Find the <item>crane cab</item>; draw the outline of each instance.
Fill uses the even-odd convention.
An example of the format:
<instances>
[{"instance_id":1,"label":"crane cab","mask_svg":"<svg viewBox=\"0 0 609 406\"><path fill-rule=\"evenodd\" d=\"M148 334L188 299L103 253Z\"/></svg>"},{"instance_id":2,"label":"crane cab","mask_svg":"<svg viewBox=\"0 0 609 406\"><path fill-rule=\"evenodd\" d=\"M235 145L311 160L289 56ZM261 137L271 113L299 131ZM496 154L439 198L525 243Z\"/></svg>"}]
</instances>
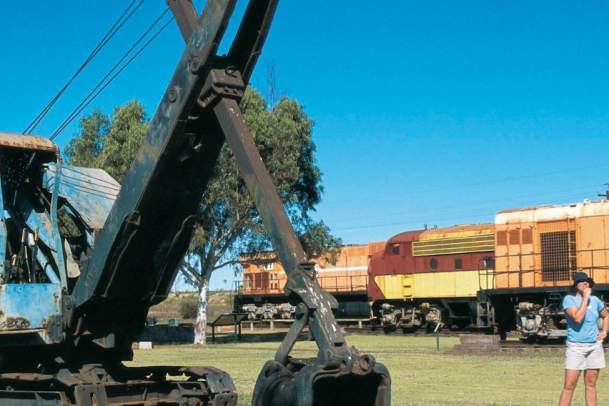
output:
<instances>
[{"instance_id":1,"label":"crane cab","mask_svg":"<svg viewBox=\"0 0 609 406\"><path fill-rule=\"evenodd\" d=\"M17 345L55 344L63 341L63 321L62 310L64 297L69 294L71 287L80 274L80 268L88 250L92 247L95 230L101 228L120 187L117 182L102 170L62 166L58 148L50 139L35 136L6 133L0 133L0 349Z\"/></svg>"}]
</instances>

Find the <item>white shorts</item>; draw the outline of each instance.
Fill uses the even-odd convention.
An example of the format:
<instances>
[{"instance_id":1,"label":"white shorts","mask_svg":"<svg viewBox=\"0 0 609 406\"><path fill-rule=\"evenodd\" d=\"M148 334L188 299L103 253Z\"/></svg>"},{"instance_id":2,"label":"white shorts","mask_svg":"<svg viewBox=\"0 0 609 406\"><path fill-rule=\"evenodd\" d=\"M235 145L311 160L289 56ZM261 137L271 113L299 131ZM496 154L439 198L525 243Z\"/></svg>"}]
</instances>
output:
<instances>
[{"instance_id":1,"label":"white shorts","mask_svg":"<svg viewBox=\"0 0 609 406\"><path fill-rule=\"evenodd\" d=\"M600 369L605 368L605 362L604 349L600 340L594 343L580 343L567 341L566 355L565 360L565 369L574 370Z\"/></svg>"}]
</instances>

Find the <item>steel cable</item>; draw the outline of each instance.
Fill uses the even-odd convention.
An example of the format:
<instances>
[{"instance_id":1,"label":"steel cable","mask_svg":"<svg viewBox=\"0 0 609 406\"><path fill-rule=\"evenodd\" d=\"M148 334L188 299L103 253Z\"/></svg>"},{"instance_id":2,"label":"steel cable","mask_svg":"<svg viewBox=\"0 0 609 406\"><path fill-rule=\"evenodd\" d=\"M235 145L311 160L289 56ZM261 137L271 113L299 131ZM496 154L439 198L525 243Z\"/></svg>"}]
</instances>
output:
<instances>
[{"instance_id":1,"label":"steel cable","mask_svg":"<svg viewBox=\"0 0 609 406\"><path fill-rule=\"evenodd\" d=\"M122 66L120 66L129 56L132 52L145 38L154 28L166 14L170 10L167 8L144 32L135 42L112 67L100 81L96 85L83 100L64 120L53 133L50 138L52 140L56 138L88 105L130 65L169 25L173 21L173 17L168 21L125 62Z\"/></svg>"},{"instance_id":2,"label":"steel cable","mask_svg":"<svg viewBox=\"0 0 609 406\"><path fill-rule=\"evenodd\" d=\"M139 8L143 4L144 0L139 0L139 3L135 5L138 1L138 0L133 0L127 7L113 24L108 31L89 54L85 60L72 75L70 78L56 94L27 126L23 131L24 134L31 134L36 128L67 89L74 81L84 69L97 55L114 36L120 30Z\"/></svg>"}]
</instances>

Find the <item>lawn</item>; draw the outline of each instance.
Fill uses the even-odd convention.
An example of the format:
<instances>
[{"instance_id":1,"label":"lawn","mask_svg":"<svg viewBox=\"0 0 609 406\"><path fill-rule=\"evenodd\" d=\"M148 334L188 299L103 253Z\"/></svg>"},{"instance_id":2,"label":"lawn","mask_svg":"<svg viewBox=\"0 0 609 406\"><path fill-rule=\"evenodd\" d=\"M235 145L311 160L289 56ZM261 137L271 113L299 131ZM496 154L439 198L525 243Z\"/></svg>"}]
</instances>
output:
<instances>
[{"instance_id":1,"label":"lawn","mask_svg":"<svg viewBox=\"0 0 609 406\"><path fill-rule=\"evenodd\" d=\"M505 405L532 406L556 404L562 384L562 350L542 350L523 353L501 353L489 355L458 355L450 353L452 346L459 341L455 338L441 338L440 352L436 352L435 339L425 337L349 335L348 342L363 351L372 353L389 368L392 378L392 405L442 405L446 406L469 405ZM271 359L277 346L278 342L251 342L238 344L217 344L199 348L187 345L177 346L159 346L150 351L136 351L133 365L204 365L215 366L229 372L237 387L240 398L239 405L249 405L258 371L266 360ZM609 405L609 378L608 373L602 373L598 384L599 392L599 405ZM315 344L308 342L299 342L295 350L296 356L314 356ZM583 405L583 386L581 381L573 405Z\"/></svg>"}]
</instances>

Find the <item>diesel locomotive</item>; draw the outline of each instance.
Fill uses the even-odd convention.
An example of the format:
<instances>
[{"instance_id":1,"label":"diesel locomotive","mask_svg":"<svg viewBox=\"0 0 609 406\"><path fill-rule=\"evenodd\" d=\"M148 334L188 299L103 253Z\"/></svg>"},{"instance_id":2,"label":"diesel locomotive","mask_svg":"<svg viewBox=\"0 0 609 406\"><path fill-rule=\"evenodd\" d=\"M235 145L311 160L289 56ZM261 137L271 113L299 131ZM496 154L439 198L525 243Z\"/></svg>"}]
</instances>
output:
<instances>
[{"instance_id":1,"label":"diesel locomotive","mask_svg":"<svg viewBox=\"0 0 609 406\"><path fill-rule=\"evenodd\" d=\"M405 232L389 239L383 251L372 256L369 267L369 294L374 322L386 329L434 328L441 323L447 327L493 330L505 335L508 331L518 330L525 339L540 339L565 337L566 324L561 306L562 299L572 286L572 274L577 271L585 272L596 281L595 294L604 299L609 299L609 200L585 201L576 204L544 206L506 210L497 213L492 224L467 225L431 230Z\"/></svg>"},{"instance_id":2,"label":"diesel locomotive","mask_svg":"<svg viewBox=\"0 0 609 406\"><path fill-rule=\"evenodd\" d=\"M570 291L574 271L585 272L595 280L594 294L609 301L609 200L601 200L562 205L549 205L499 211L491 223L407 231L394 236L385 242L343 247L336 263L331 265L324 257L316 259L317 278L321 286L332 293L339 302L338 316L344 318L369 317L372 325L387 330L434 330L440 327L497 332L503 335L517 329L525 339L559 338L566 334L566 325L561 305L562 298ZM236 310L249 312L251 318L291 318L293 310L283 292L285 277L279 264L269 253L242 256L244 268L242 289L236 300Z\"/></svg>"},{"instance_id":3,"label":"diesel locomotive","mask_svg":"<svg viewBox=\"0 0 609 406\"><path fill-rule=\"evenodd\" d=\"M489 287L487 280L480 277L480 270L492 267L495 242L494 224L481 224L479 225L463 225L444 228L404 232L389 239L384 250L372 255L369 266L369 298L372 303L372 313L378 323L386 329L396 328L411 329L422 327L433 329L440 323L455 328L462 328L481 323L488 324L489 310L488 304L478 303L476 299L479 289Z\"/></svg>"}]
</instances>

